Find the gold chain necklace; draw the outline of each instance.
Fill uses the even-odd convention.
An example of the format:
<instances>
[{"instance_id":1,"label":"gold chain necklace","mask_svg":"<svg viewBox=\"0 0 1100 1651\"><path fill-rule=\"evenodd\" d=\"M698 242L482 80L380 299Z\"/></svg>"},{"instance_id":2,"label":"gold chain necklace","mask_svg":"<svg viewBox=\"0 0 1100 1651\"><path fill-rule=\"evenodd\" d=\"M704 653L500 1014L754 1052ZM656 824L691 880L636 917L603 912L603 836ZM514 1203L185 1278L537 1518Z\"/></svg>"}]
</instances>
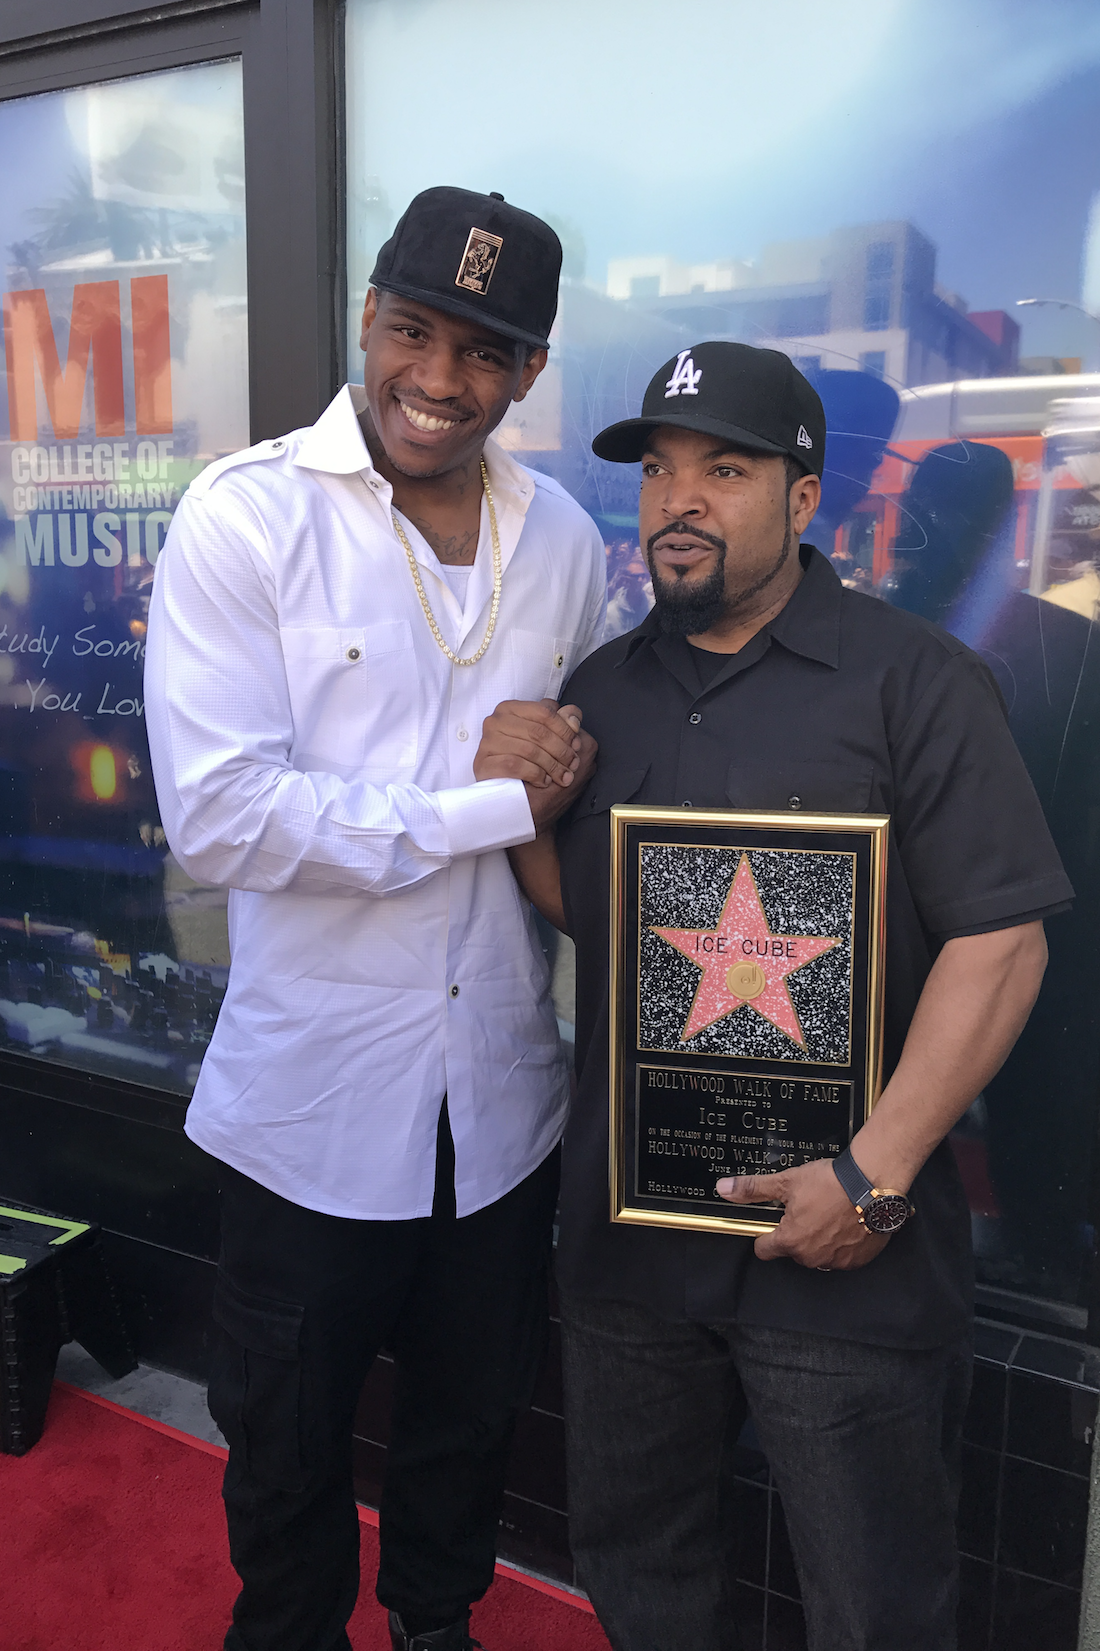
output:
<instances>
[{"instance_id":1,"label":"gold chain necklace","mask_svg":"<svg viewBox=\"0 0 1100 1651\"><path fill-rule=\"evenodd\" d=\"M441 632L427 597L413 550L392 508L391 513L394 529L405 552L422 609L432 634L440 649L454 666L471 666L477 663L487 651L495 631L502 589L501 550L494 501L484 460L481 460L481 475L488 512L491 532L493 567L493 592L490 616L483 640L475 653L465 658L458 657L448 645Z\"/></svg>"}]
</instances>

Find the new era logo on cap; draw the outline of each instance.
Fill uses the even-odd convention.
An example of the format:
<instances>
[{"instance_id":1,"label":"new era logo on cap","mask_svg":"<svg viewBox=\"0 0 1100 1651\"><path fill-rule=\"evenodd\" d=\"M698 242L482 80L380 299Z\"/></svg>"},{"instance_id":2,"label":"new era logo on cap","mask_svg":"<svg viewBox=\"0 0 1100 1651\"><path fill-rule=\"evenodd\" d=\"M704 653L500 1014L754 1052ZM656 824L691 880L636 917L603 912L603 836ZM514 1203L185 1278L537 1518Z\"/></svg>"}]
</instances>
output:
<instances>
[{"instance_id":1,"label":"new era logo on cap","mask_svg":"<svg viewBox=\"0 0 1100 1651\"><path fill-rule=\"evenodd\" d=\"M813 443L806 430L804 425L800 425L797 435L796 441L798 446L812 449Z\"/></svg>"},{"instance_id":2,"label":"new era logo on cap","mask_svg":"<svg viewBox=\"0 0 1100 1651\"><path fill-rule=\"evenodd\" d=\"M673 374L666 384L666 399L682 395L697 395L699 382L702 376L702 369L695 369L691 350L683 350L677 357Z\"/></svg>"}]
</instances>

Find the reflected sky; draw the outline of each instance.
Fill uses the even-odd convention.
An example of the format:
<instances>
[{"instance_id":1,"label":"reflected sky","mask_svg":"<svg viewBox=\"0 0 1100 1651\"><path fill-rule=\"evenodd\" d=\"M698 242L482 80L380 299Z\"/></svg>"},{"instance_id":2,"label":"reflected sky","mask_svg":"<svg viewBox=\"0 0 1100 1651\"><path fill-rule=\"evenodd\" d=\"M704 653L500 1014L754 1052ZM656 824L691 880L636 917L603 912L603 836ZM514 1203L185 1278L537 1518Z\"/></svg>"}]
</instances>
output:
<instances>
[{"instance_id":1,"label":"reflected sky","mask_svg":"<svg viewBox=\"0 0 1100 1651\"><path fill-rule=\"evenodd\" d=\"M587 278L603 285L608 258L667 252L688 263L718 257L754 258L767 241L821 234L844 223L908 217L940 247L938 278L978 308L1010 308L1021 295L1080 296L1084 236L1092 197L1100 188L1100 7L1074 0L1037 5L990 0L794 0L770 9L739 0L634 1L630 6L562 0L552 9L527 0L349 0L349 175L353 237L370 237L370 223L356 221L356 209L379 179L393 219L417 190L439 181L502 191L528 208L574 223L585 241ZM1020 311L1024 353L1097 353L1100 327L1065 312Z\"/></svg>"}]
</instances>

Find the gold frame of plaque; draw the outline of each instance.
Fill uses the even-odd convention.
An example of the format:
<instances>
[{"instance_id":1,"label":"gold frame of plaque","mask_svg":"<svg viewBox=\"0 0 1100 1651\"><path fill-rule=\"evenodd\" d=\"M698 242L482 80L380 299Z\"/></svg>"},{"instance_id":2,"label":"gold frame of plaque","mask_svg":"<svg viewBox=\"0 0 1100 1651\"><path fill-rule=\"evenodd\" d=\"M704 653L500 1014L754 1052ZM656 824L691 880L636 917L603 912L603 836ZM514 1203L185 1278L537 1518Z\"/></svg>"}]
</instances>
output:
<instances>
[{"instance_id":1,"label":"gold frame of plaque","mask_svg":"<svg viewBox=\"0 0 1100 1651\"><path fill-rule=\"evenodd\" d=\"M617 805L611 811L610 1200L612 1222L753 1236L769 1232L783 1216L780 1205L733 1206L717 1198L713 1184L723 1175L774 1171L840 1152L870 1113L881 1087L888 816Z\"/></svg>"}]
</instances>

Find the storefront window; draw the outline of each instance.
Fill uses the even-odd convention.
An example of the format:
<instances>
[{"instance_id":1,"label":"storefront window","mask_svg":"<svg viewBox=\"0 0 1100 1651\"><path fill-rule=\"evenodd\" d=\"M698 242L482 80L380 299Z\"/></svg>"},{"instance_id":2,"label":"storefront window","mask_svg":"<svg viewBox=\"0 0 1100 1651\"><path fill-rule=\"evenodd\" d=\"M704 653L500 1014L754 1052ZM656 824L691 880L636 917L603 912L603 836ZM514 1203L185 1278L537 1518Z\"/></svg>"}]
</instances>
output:
<instances>
[{"instance_id":1,"label":"storefront window","mask_svg":"<svg viewBox=\"0 0 1100 1651\"><path fill-rule=\"evenodd\" d=\"M0 153L25 158L0 176L6 401L0 408L0 910L0 1033L7 1048L184 1093L192 1087L224 989L228 965L224 891L195 887L169 854L158 818L144 725L142 675L147 611L153 571L173 510L190 479L211 459L248 444L243 147L240 64L223 62L0 103Z\"/></svg>"},{"instance_id":2,"label":"storefront window","mask_svg":"<svg viewBox=\"0 0 1100 1651\"><path fill-rule=\"evenodd\" d=\"M1100 902L1100 571L1100 153L1094 134L1100 83L1100 17L1087 0L1066 0L1037 14L975 0L836 0L765 8L740 0L590 5L578 0L348 0L349 375L359 376L358 322L375 253L414 192L439 183L496 191L551 220L565 244L564 281L550 367L501 429L519 459L553 475L592 513L606 539L611 635L636 625L652 599L637 537L637 474L592 458L592 433L637 409L648 377L680 349L706 338L735 339L785 350L820 390L830 425L822 508L811 535L849 585L942 623L986 658L1005 694L1014 731L1079 896L1074 913L1048 923L1051 963L1041 1001L1013 1057L955 1134L985 1289L1043 1298L1064 1323L1084 1323L1100 1054L1097 939ZM570 959L561 951L556 980L559 1016L570 1017Z\"/></svg>"}]
</instances>

